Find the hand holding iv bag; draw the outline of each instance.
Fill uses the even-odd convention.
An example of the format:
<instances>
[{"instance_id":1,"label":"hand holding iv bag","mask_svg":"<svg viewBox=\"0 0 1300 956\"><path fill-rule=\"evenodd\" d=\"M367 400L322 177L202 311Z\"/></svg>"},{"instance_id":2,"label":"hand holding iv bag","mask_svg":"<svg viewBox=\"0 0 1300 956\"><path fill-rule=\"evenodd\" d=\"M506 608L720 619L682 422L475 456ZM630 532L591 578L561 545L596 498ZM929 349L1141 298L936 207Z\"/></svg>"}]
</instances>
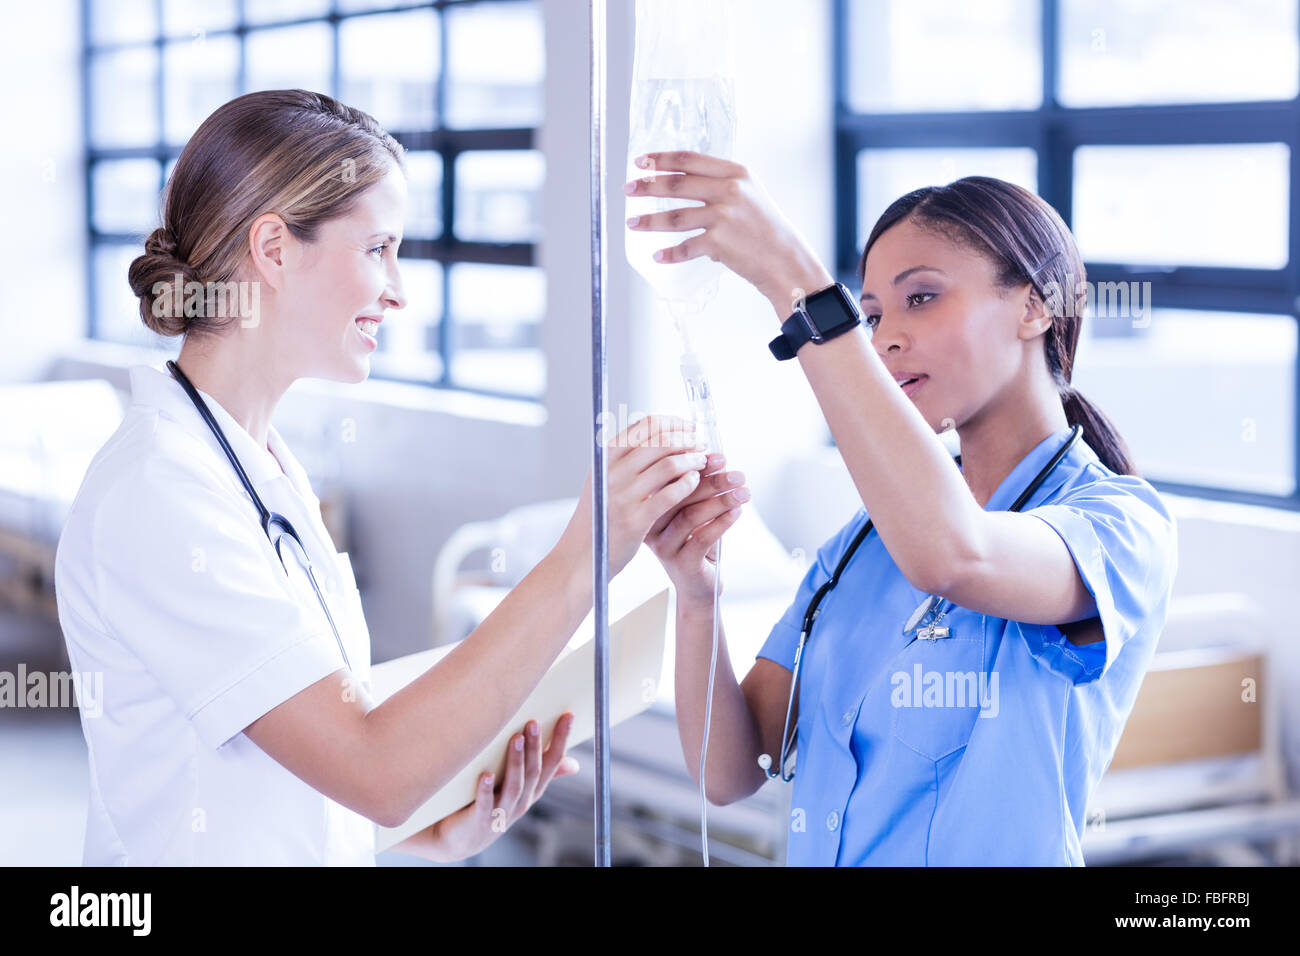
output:
<instances>
[{"instance_id":1,"label":"hand holding iv bag","mask_svg":"<svg viewBox=\"0 0 1300 956\"><path fill-rule=\"evenodd\" d=\"M643 178L655 169L636 166L636 159L646 153L685 150L730 160L735 140L734 70L728 26L733 12L731 0L636 0L636 40L630 110L627 181ZM712 395L704 370L688 339L686 317L703 311L715 295L723 265L703 256L679 263L658 263L652 256L667 244L665 235L628 229L625 233L625 249L629 264L651 284L674 318L683 343L682 372L694 423L707 432L710 450L721 451ZM714 678L719 645L718 613L721 541L714 544L714 594L712 648L707 681L699 770L702 855L705 867L709 865L705 785ZM688 200L633 195L626 200L626 217L644 216L703 203ZM703 231L693 230L674 238L682 241Z\"/></svg>"},{"instance_id":2,"label":"hand holding iv bag","mask_svg":"<svg viewBox=\"0 0 1300 956\"><path fill-rule=\"evenodd\" d=\"M634 165L637 157L649 152L687 150L731 159L735 138L734 68L729 34L732 0L636 0L636 41L631 98L627 180L639 179L654 172ZM723 265L703 257L682 263L655 263L653 253L669 244L666 234L625 230L625 250L629 264L647 280L676 316L702 311L715 294ZM631 217L702 204L696 201L639 196L626 200L626 216ZM676 238L680 241L703 230L695 230Z\"/></svg>"}]
</instances>

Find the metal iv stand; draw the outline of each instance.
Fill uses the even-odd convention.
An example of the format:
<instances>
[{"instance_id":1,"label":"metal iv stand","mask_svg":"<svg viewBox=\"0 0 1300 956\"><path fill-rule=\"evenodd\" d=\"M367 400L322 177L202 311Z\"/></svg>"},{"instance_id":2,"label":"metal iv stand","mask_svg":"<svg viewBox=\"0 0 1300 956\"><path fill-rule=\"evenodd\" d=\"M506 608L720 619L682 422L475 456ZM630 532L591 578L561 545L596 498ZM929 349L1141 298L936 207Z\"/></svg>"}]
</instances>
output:
<instances>
[{"instance_id":1,"label":"metal iv stand","mask_svg":"<svg viewBox=\"0 0 1300 956\"><path fill-rule=\"evenodd\" d=\"M600 438L607 402L604 306L605 267L603 217L603 192L605 163L604 116L606 67L605 56L605 0L589 0L590 38L590 169L589 173L591 257L593 486L593 535L595 663L594 738L595 762L595 866L611 867L610 816L611 818L609 697L608 518L606 457Z\"/></svg>"}]
</instances>

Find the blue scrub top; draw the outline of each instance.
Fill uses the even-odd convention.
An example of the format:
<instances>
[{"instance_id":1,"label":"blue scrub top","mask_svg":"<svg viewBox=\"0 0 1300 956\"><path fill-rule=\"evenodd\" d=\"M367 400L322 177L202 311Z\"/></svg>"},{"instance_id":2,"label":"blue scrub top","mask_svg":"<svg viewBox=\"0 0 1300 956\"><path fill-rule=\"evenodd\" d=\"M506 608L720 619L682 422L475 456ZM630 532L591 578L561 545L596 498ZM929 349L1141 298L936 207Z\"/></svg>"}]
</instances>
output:
<instances>
[{"instance_id":1,"label":"blue scrub top","mask_svg":"<svg viewBox=\"0 0 1300 956\"><path fill-rule=\"evenodd\" d=\"M1105 641L1075 647L1056 626L1019 623L948 605L949 638L915 640L901 629L926 595L906 580L873 528L826 599L804 650L787 863L800 865L1083 865L1080 844L1089 797L1111 759L1161 631L1178 562L1175 522L1155 490L1144 479L1112 473L1081 437L1020 511L1046 522L1063 538L1096 605ZM758 654L791 670L803 617L814 592L831 574L868 515L864 508L820 549L789 608ZM984 510L1007 510L1068 438L1068 427L1044 439L1006 476Z\"/></svg>"}]
</instances>

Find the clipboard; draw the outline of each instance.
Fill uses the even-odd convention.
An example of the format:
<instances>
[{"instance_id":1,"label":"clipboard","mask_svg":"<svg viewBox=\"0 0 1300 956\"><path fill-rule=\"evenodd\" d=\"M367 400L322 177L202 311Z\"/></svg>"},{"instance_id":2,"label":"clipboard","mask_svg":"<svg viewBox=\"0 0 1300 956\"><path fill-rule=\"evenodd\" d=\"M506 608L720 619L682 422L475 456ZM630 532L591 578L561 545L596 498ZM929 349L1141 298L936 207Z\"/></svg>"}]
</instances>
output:
<instances>
[{"instance_id":1,"label":"clipboard","mask_svg":"<svg viewBox=\"0 0 1300 956\"><path fill-rule=\"evenodd\" d=\"M563 651L522 706L487 747L399 827L392 828L375 825L375 849L380 853L475 800L478 775L491 769L500 781L504 778L509 737L521 731L528 719L539 721L545 749L556 721L566 710L575 716L566 745L570 748L594 736L594 678L595 652L594 637ZM609 714L611 726L647 710L656 698L662 670L670 591L664 589L610 625L609 682ZM370 684L371 696L376 705L420 676L458 645L449 644L372 666Z\"/></svg>"}]
</instances>

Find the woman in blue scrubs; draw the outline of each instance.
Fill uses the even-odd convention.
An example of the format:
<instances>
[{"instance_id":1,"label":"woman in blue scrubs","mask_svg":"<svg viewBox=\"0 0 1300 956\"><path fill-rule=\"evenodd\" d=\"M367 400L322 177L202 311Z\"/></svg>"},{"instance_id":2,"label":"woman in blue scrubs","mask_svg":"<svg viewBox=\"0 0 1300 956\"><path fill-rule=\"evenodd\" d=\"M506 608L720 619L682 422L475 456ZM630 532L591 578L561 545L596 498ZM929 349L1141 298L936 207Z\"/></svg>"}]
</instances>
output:
<instances>
[{"instance_id":1,"label":"woman in blue scrubs","mask_svg":"<svg viewBox=\"0 0 1300 956\"><path fill-rule=\"evenodd\" d=\"M787 862L799 865L1079 865L1088 800L1113 754L1164 623L1177 561L1176 524L1155 490L1139 476L1116 429L1069 384L1085 303L1084 266L1068 227L1041 197L998 179L971 177L903 195L882 215L865 244L859 267L863 324L822 342L801 344L795 354L814 391L864 505L821 549L784 617L775 624L752 669L738 682L721 647L715 683L705 791L715 805L743 799L769 779L759 756L777 773L804 613L870 519L873 525L824 599L804 649L792 713L795 760ZM629 222L630 229L704 232L659 253L662 262L681 262L703 254L723 262L765 294L779 324L800 298L833 285L833 278L742 167L697 153L652 154L643 165L668 174L629 183L628 193L696 199L704 205ZM740 513L731 474L719 470L654 526L648 539L678 589L676 707L687 766L697 773L712 633L713 566L708 552ZM946 598L940 632L904 627L931 594ZM1062 448L1069 448L1018 510L1008 510ZM955 462L936 435L955 427L963 454Z\"/></svg>"}]
</instances>

